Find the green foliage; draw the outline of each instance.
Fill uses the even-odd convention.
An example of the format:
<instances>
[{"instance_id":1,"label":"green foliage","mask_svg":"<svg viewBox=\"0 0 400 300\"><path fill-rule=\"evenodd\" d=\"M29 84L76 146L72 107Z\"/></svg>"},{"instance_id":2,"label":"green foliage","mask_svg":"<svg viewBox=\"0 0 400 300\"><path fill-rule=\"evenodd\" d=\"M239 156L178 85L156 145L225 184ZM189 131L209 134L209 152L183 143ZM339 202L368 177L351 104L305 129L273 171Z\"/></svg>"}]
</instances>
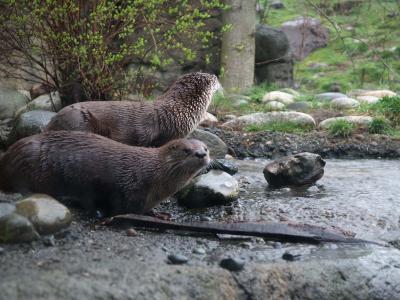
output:
<instances>
[{"instance_id":1,"label":"green foliage","mask_svg":"<svg viewBox=\"0 0 400 300\"><path fill-rule=\"evenodd\" d=\"M269 131L278 132L292 133L301 134L312 130L312 127L308 126L298 126L300 125L292 122L276 122L274 123L252 124L245 127L245 130L251 132Z\"/></svg>"},{"instance_id":2,"label":"green foliage","mask_svg":"<svg viewBox=\"0 0 400 300\"><path fill-rule=\"evenodd\" d=\"M375 117L369 125L368 127L368 131L371 133L376 134L381 134L385 133L390 129L390 125L388 121L385 118L381 117Z\"/></svg>"},{"instance_id":3,"label":"green foliage","mask_svg":"<svg viewBox=\"0 0 400 300\"><path fill-rule=\"evenodd\" d=\"M399 126L400 124L400 96L396 96L398 97L384 97L378 102L374 104L373 104L371 108L377 112L385 116L391 122L393 126Z\"/></svg>"},{"instance_id":4,"label":"green foliage","mask_svg":"<svg viewBox=\"0 0 400 300\"><path fill-rule=\"evenodd\" d=\"M345 120L337 120L329 126L328 130L329 134L335 137L349 137L352 133L354 129L354 125L351 123Z\"/></svg>"},{"instance_id":5,"label":"green foliage","mask_svg":"<svg viewBox=\"0 0 400 300\"><path fill-rule=\"evenodd\" d=\"M96 0L79 1L71 0L4 0L0 7L0 47L1 62L15 68L16 57L21 67L29 73L31 68L42 72L45 76L34 75L34 81L46 83L61 91L68 91L70 87L77 84L81 85L87 99L108 99L125 92L128 81L135 92L146 92L149 88L148 74L169 64L173 58L171 54L181 53L186 60L193 60L197 55L196 50L206 45L214 38L214 34L203 29L205 20L210 17L210 9L225 7L220 1L212 0L189 1L167 0L128 0L124 1ZM126 71L128 65L133 66L130 73ZM140 67L145 64L146 68Z\"/></svg>"}]
</instances>

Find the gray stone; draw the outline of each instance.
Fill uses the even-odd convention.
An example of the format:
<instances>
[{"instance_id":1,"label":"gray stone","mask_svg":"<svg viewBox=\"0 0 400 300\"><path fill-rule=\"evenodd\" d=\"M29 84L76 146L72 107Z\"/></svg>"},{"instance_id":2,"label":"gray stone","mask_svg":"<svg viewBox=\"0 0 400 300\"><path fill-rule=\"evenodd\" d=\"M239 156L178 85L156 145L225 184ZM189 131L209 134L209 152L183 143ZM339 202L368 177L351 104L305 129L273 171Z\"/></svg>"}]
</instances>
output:
<instances>
[{"instance_id":1,"label":"gray stone","mask_svg":"<svg viewBox=\"0 0 400 300\"><path fill-rule=\"evenodd\" d=\"M369 116L342 116L344 117L339 117L329 118L323 121L319 124L319 127L325 129L329 128L332 124L339 120L344 120L353 124L357 126L367 126L372 122L373 118Z\"/></svg>"},{"instance_id":2,"label":"gray stone","mask_svg":"<svg viewBox=\"0 0 400 300\"><path fill-rule=\"evenodd\" d=\"M37 110L41 110L55 112L59 111L62 108L61 99L58 92L52 92L50 98L50 94L41 95L27 104L27 105L19 109L18 113L16 114L20 114L27 111Z\"/></svg>"},{"instance_id":3,"label":"gray stone","mask_svg":"<svg viewBox=\"0 0 400 300\"><path fill-rule=\"evenodd\" d=\"M357 100L350 98L344 97L346 98L337 98L333 99L330 103L332 107L340 109L350 109L358 107L360 104Z\"/></svg>"},{"instance_id":4,"label":"gray stone","mask_svg":"<svg viewBox=\"0 0 400 300\"><path fill-rule=\"evenodd\" d=\"M270 3L272 4L269 4L270 7L276 9L284 9L285 7L283 3L281 3L283 2L279 0L275 0Z\"/></svg>"},{"instance_id":5,"label":"gray stone","mask_svg":"<svg viewBox=\"0 0 400 300\"><path fill-rule=\"evenodd\" d=\"M289 112L286 111L282 112L276 112L258 113L254 113L246 115L239 117L236 120L228 121L221 126L231 128L229 127L243 126L252 124L256 124L256 125L272 123L285 122L289 122L303 126L310 126L315 127L316 124L314 119L309 115L304 113L298 112Z\"/></svg>"},{"instance_id":6,"label":"gray stone","mask_svg":"<svg viewBox=\"0 0 400 300\"><path fill-rule=\"evenodd\" d=\"M282 103L286 105L290 104L294 102L294 96L291 94L279 91L272 91L267 93L263 96L263 97L262 101L267 103L268 102L273 101L277 101Z\"/></svg>"},{"instance_id":7,"label":"gray stone","mask_svg":"<svg viewBox=\"0 0 400 300\"><path fill-rule=\"evenodd\" d=\"M206 113L201 122L199 125L205 127L212 127L217 125L218 124L218 120L213 114L206 112Z\"/></svg>"},{"instance_id":8,"label":"gray stone","mask_svg":"<svg viewBox=\"0 0 400 300\"><path fill-rule=\"evenodd\" d=\"M379 102L380 100L379 98L375 96L361 95L359 96L356 97L356 98L359 102L363 103L372 104Z\"/></svg>"},{"instance_id":9,"label":"gray stone","mask_svg":"<svg viewBox=\"0 0 400 300\"><path fill-rule=\"evenodd\" d=\"M280 59L264 64L257 64L255 68L255 75L256 83L260 84L263 83L274 83L278 86L293 86L294 82L294 59L293 55L290 50L287 54Z\"/></svg>"},{"instance_id":10,"label":"gray stone","mask_svg":"<svg viewBox=\"0 0 400 300\"><path fill-rule=\"evenodd\" d=\"M211 170L209 173L199 176L192 180L192 182L177 194L178 201L181 205L192 208L197 207L204 207L229 203L237 199L239 195L239 186L237 180L227 173L216 170Z\"/></svg>"},{"instance_id":11,"label":"gray stone","mask_svg":"<svg viewBox=\"0 0 400 300\"><path fill-rule=\"evenodd\" d=\"M232 106L237 107L239 107L243 105L247 105L251 100L250 97L244 95L236 94L230 94L227 96L228 100L232 103Z\"/></svg>"},{"instance_id":12,"label":"gray stone","mask_svg":"<svg viewBox=\"0 0 400 300\"><path fill-rule=\"evenodd\" d=\"M371 91L367 91L360 95L363 96L372 96L376 97L380 99L384 97L393 97L397 95L395 92L388 90L375 90Z\"/></svg>"},{"instance_id":13,"label":"gray stone","mask_svg":"<svg viewBox=\"0 0 400 300\"><path fill-rule=\"evenodd\" d=\"M217 136L216 135L209 132L203 130L195 129L193 132L188 135L188 138L198 139L206 144L209 150L210 156L212 158L224 158L228 151L228 148L226 144Z\"/></svg>"},{"instance_id":14,"label":"gray stone","mask_svg":"<svg viewBox=\"0 0 400 300\"><path fill-rule=\"evenodd\" d=\"M326 92L328 93L324 93L318 94L314 97L318 100L322 101L326 101L328 102L336 98L346 98L348 97L344 94L342 93L330 92Z\"/></svg>"},{"instance_id":15,"label":"gray stone","mask_svg":"<svg viewBox=\"0 0 400 300\"><path fill-rule=\"evenodd\" d=\"M171 264L184 264L188 262L190 260L187 257L179 254L170 254L169 256L168 254L168 259Z\"/></svg>"},{"instance_id":16,"label":"gray stone","mask_svg":"<svg viewBox=\"0 0 400 300\"><path fill-rule=\"evenodd\" d=\"M41 133L50 121L51 119L57 113L46 111L38 110L29 111L21 114L17 118L13 128L10 133L7 144L10 145L18 140L22 138Z\"/></svg>"},{"instance_id":17,"label":"gray stone","mask_svg":"<svg viewBox=\"0 0 400 300\"><path fill-rule=\"evenodd\" d=\"M295 98L300 96L301 94L297 91L291 88L284 88L279 90L282 92L283 92L293 95Z\"/></svg>"},{"instance_id":18,"label":"gray stone","mask_svg":"<svg viewBox=\"0 0 400 300\"><path fill-rule=\"evenodd\" d=\"M7 243L29 242L35 240L39 238L39 236L35 229L29 220L22 216L16 213L10 213L1 217L0 218L0 242Z\"/></svg>"},{"instance_id":19,"label":"gray stone","mask_svg":"<svg viewBox=\"0 0 400 300\"><path fill-rule=\"evenodd\" d=\"M295 102L286 106L287 110L298 111L303 112L309 110L311 106L309 102Z\"/></svg>"},{"instance_id":20,"label":"gray stone","mask_svg":"<svg viewBox=\"0 0 400 300\"><path fill-rule=\"evenodd\" d=\"M274 111L281 111L285 109L285 104L282 103L277 101L270 101L266 103L266 106L269 110Z\"/></svg>"},{"instance_id":21,"label":"gray stone","mask_svg":"<svg viewBox=\"0 0 400 300\"><path fill-rule=\"evenodd\" d=\"M26 96L15 90L0 87L0 120L3 120L9 118L13 118L18 110L25 105L26 105L29 100Z\"/></svg>"},{"instance_id":22,"label":"gray stone","mask_svg":"<svg viewBox=\"0 0 400 300\"><path fill-rule=\"evenodd\" d=\"M195 248L193 251L193 253L197 254L202 255L206 254L206 250L203 248Z\"/></svg>"},{"instance_id":23,"label":"gray stone","mask_svg":"<svg viewBox=\"0 0 400 300\"><path fill-rule=\"evenodd\" d=\"M255 59L256 63L271 62L269 61L279 59L286 55L289 49L289 42L284 32L283 31L264 24L257 24L256 29L256 39L255 37L256 48Z\"/></svg>"},{"instance_id":24,"label":"gray stone","mask_svg":"<svg viewBox=\"0 0 400 300\"><path fill-rule=\"evenodd\" d=\"M35 194L16 203L17 213L29 219L40 234L47 234L54 233L69 226L71 222L71 212L63 205L51 197L43 194Z\"/></svg>"},{"instance_id":25,"label":"gray stone","mask_svg":"<svg viewBox=\"0 0 400 300\"><path fill-rule=\"evenodd\" d=\"M230 271L239 271L243 270L245 263L245 261L241 259L235 258L227 258L222 260L221 259L220 265L221 267Z\"/></svg>"},{"instance_id":26,"label":"gray stone","mask_svg":"<svg viewBox=\"0 0 400 300\"><path fill-rule=\"evenodd\" d=\"M265 178L270 186L276 188L287 186L296 186L309 185L314 183L323 177L325 162L320 155L305 152L294 155L282 157L266 165L263 171Z\"/></svg>"},{"instance_id":27,"label":"gray stone","mask_svg":"<svg viewBox=\"0 0 400 300\"><path fill-rule=\"evenodd\" d=\"M283 23L280 29L286 34L290 44L290 46L297 60L301 60L303 59L316 49L327 46L329 38L329 34L328 29L323 26L319 20L307 17L301 17L294 20Z\"/></svg>"}]
</instances>

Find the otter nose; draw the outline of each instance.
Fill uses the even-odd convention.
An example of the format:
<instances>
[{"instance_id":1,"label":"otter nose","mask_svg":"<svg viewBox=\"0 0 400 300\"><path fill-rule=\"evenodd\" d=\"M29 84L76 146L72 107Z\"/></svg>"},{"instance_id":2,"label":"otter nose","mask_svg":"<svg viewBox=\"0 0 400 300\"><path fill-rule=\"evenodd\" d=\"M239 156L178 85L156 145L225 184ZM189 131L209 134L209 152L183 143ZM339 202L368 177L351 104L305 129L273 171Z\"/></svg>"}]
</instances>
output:
<instances>
[{"instance_id":1,"label":"otter nose","mask_svg":"<svg viewBox=\"0 0 400 300\"><path fill-rule=\"evenodd\" d=\"M196 151L195 154L196 157L200 159L203 158L207 155L207 153L203 151Z\"/></svg>"}]
</instances>

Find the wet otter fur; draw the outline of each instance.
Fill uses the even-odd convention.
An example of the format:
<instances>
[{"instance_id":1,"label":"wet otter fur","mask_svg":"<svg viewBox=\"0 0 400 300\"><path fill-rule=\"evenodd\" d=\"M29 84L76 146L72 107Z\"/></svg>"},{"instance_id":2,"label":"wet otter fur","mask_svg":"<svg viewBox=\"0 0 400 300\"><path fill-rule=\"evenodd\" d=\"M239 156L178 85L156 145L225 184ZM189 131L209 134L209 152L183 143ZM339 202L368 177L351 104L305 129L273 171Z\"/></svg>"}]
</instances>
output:
<instances>
[{"instance_id":1,"label":"wet otter fur","mask_svg":"<svg viewBox=\"0 0 400 300\"><path fill-rule=\"evenodd\" d=\"M20 140L14 144L5 152L0 161L0 189L6 192L18 192L23 194L36 193L45 193L59 199L66 198L77 198L81 205L92 213L98 208L108 215L113 215L121 213L146 213L164 199L172 195L184 186L204 167L209 163L209 154L205 145L198 140L180 139L172 141L159 148L148 148L128 146L95 134L82 132L53 131L25 138Z\"/></svg>"},{"instance_id":2,"label":"wet otter fur","mask_svg":"<svg viewBox=\"0 0 400 300\"><path fill-rule=\"evenodd\" d=\"M194 130L203 119L215 91L221 87L216 76L211 74L197 72L182 76L162 95L153 102L111 101L102 101L82 102L65 107L53 117L45 130L56 130L85 131L95 133L125 144L140 146L160 146L171 140L184 137Z\"/></svg>"}]
</instances>

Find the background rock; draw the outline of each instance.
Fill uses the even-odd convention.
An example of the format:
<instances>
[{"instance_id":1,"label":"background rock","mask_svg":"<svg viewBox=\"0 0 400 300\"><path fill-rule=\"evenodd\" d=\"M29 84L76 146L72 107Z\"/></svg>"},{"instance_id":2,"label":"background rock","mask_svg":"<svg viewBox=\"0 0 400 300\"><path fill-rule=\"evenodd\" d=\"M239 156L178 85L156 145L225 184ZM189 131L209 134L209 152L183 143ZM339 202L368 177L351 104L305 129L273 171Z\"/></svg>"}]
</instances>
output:
<instances>
[{"instance_id":1,"label":"background rock","mask_svg":"<svg viewBox=\"0 0 400 300\"><path fill-rule=\"evenodd\" d=\"M349 122L355 125L362 126L366 126L370 123L372 122L373 118L369 116L345 116L343 117L336 117L327 119L323 121L319 124L319 127L326 129L327 128L337 121L340 120L344 120Z\"/></svg>"},{"instance_id":2,"label":"background rock","mask_svg":"<svg viewBox=\"0 0 400 300\"><path fill-rule=\"evenodd\" d=\"M9 118L13 118L18 110L25 105L26 105L29 100L26 96L15 90L4 88L0 88L0 120L3 120Z\"/></svg>"},{"instance_id":3,"label":"background rock","mask_svg":"<svg viewBox=\"0 0 400 300\"><path fill-rule=\"evenodd\" d=\"M335 98L330 103L332 107L340 109L349 109L358 107L360 104L357 100L350 98Z\"/></svg>"},{"instance_id":4,"label":"background rock","mask_svg":"<svg viewBox=\"0 0 400 300\"><path fill-rule=\"evenodd\" d=\"M264 102L277 101L282 103L286 105L290 104L294 102L294 96L291 94L279 91L272 91L267 93L263 96L263 97L262 101Z\"/></svg>"},{"instance_id":5,"label":"background rock","mask_svg":"<svg viewBox=\"0 0 400 300\"><path fill-rule=\"evenodd\" d=\"M29 242L39 238L39 236L35 229L29 220L22 216L16 213L8 213L0 217L0 242L8 243Z\"/></svg>"},{"instance_id":6,"label":"background rock","mask_svg":"<svg viewBox=\"0 0 400 300\"><path fill-rule=\"evenodd\" d=\"M212 158L224 158L228 151L228 148L224 142L217 136L209 132L203 130L197 129L196 129L186 137L190 138L197 139L205 143L207 146L209 150L210 156Z\"/></svg>"}]
</instances>

